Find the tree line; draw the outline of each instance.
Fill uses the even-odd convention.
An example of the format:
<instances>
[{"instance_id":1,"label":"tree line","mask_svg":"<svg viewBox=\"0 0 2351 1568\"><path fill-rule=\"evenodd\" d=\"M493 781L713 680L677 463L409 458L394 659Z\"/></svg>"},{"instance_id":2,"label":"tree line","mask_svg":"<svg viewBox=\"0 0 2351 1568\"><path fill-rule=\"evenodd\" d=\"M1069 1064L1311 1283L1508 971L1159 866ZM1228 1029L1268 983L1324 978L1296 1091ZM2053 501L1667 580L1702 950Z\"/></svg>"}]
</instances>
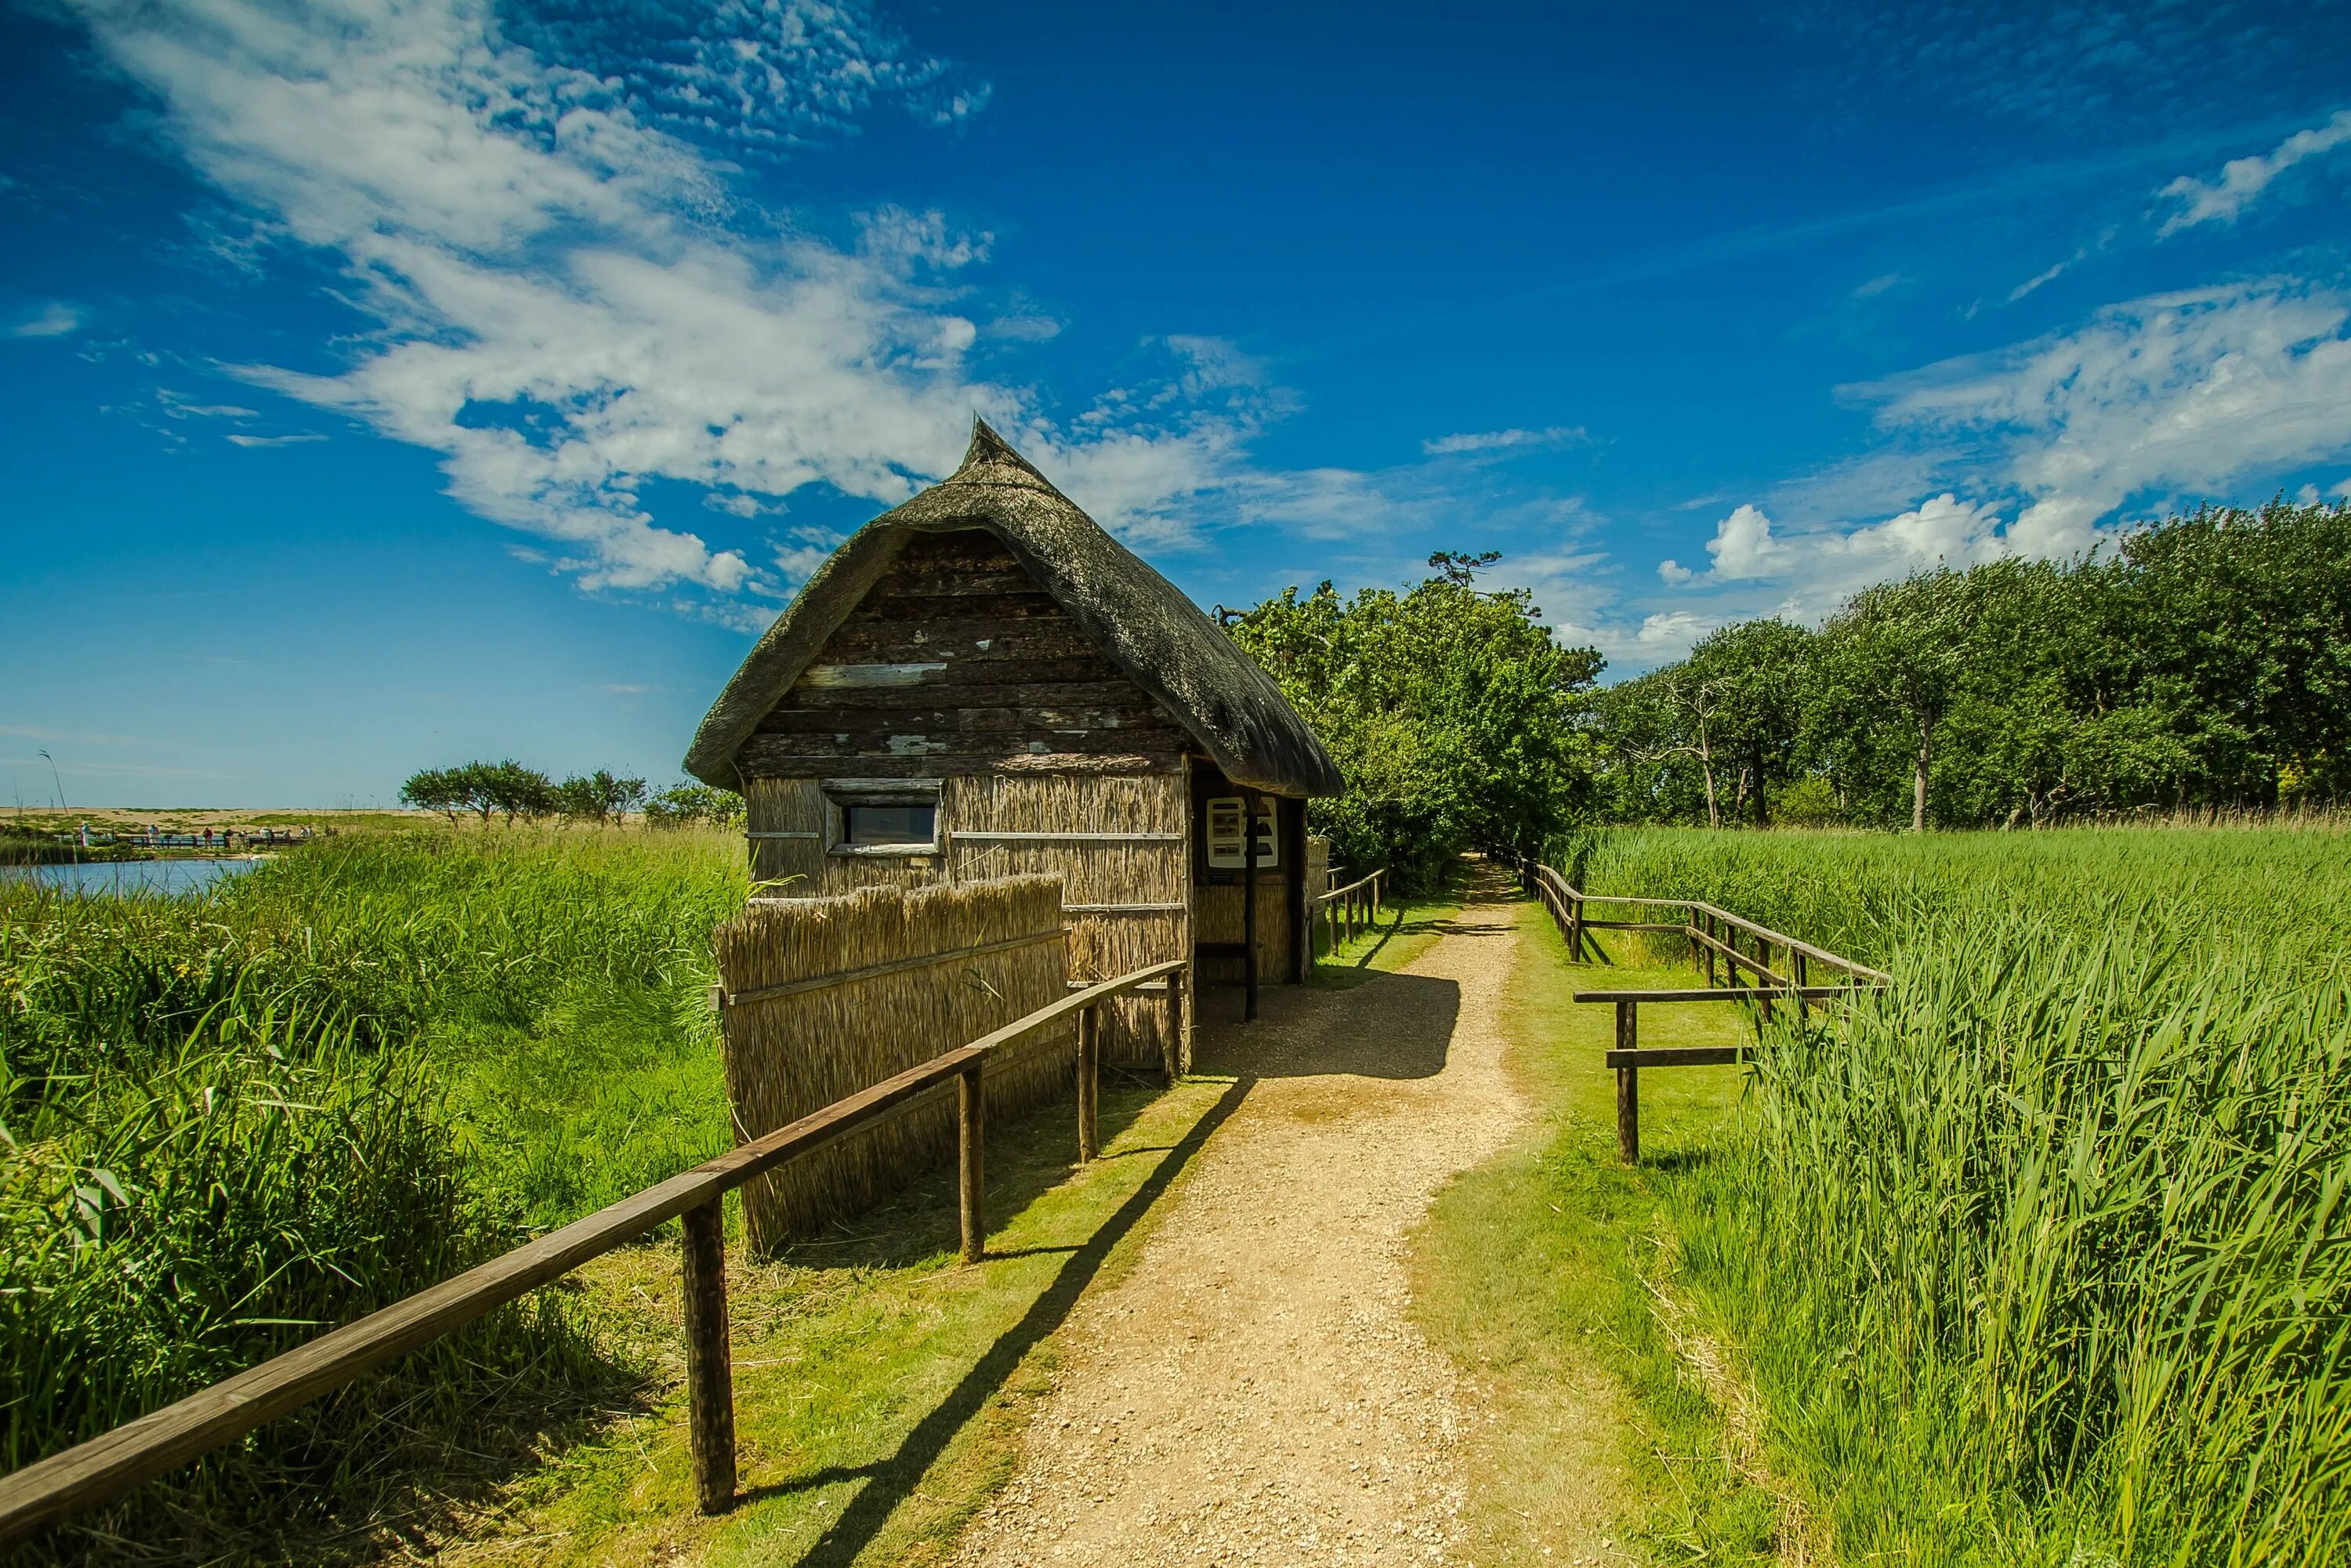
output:
<instances>
[{"instance_id":1,"label":"tree line","mask_svg":"<svg viewBox=\"0 0 2351 1568\"><path fill-rule=\"evenodd\" d=\"M2002 559L1963 570L1929 570L1857 592L1816 631L1769 618L1717 630L1677 663L1595 693L1591 710L1602 814L1619 821L1767 824L1771 821L1897 827L2016 826L2162 810L2331 805L2351 795L2351 507L2275 502L2255 510L2208 507L2129 532L2112 547L2065 561Z\"/></svg>"},{"instance_id":2,"label":"tree line","mask_svg":"<svg viewBox=\"0 0 2351 1568\"><path fill-rule=\"evenodd\" d=\"M1575 828L1597 821L1930 827L2025 826L2161 810L2334 805L2351 798L2351 506L2278 502L2254 509L2209 507L2164 519L2073 560L2002 559L1963 570L1938 569L1863 589L1815 629L1770 616L1719 628L1678 662L1604 688L1598 650L1560 643L1526 591L1479 587L1497 556L1437 552L1430 577L1405 590L1286 591L1226 621L1228 633L1259 663L1322 737L1349 781L1343 797L1313 803L1311 821L1350 868L1394 867L1406 885L1426 885L1468 847L1537 853Z\"/></svg>"},{"instance_id":3,"label":"tree line","mask_svg":"<svg viewBox=\"0 0 2351 1568\"><path fill-rule=\"evenodd\" d=\"M557 780L512 758L496 762L476 760L447 768L420 769L402 784L399 798L411 808L442 813L454 824L464 813L477 815L486 827L497 816L506 821L554 820L619 825L633 811L641 811L651 826L722 825L740 820L745 809L739 795L698 783L682 782L658 793L650 793L647 780L601 769Z\"/></svg>"}]
</instances>

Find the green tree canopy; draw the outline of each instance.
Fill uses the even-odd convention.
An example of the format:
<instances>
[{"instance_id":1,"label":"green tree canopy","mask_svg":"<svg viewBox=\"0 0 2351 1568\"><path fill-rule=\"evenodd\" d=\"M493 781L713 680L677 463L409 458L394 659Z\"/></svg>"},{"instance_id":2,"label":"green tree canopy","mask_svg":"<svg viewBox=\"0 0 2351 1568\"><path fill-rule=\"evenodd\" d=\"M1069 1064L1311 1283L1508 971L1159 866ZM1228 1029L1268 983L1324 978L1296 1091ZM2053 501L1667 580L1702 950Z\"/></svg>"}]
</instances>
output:
<instances>
[{"instance_id":1,"label":"green tree canopy","mask_svg":"<svg viewBox=\"0 0 2351 1568\"><path fill-rule=\"evenodd\" d=\"M1229 629L1321 735L1348 781L1343 796L1313 804L1311 823L1332 839L1335 860L1357 871L1390 866L1406 885L1427 886L1467 847L1535 852L1593 803L1593 766L1584 716L1603 660L1593 648L1561 646L1525 590L1482 590L1478 579L1498 558L1441 552L1429 558L1434 574L1405 591L1369 588L1343 600L1328 580L1305 596L1293 587L1245 612Z\"/></svg>"}]
</instances>

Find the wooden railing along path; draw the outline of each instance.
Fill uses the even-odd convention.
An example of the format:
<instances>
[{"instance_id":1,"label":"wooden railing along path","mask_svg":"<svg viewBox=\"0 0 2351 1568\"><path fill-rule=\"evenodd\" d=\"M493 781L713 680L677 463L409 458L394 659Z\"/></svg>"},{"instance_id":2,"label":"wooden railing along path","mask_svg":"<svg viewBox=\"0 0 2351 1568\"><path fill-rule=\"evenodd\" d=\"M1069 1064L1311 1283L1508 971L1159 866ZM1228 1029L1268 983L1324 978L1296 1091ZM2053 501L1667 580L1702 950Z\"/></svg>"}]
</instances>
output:
<instances>
[{"instance_id":1,"label":"wooden railing along path","mask_svg":"<svg viewBox=\"0 0 2351 1568\"><path fill-rule=\"evenodd\" d=\"M960 1218L963 1257L977 1261L984 1249L982 1078L1026 1036L1077 1015L1079 1158L1091 1161L1098 1151L1099 1003L1164 977L1172 1032L1180 1036L1184 988L1174 980L1186 966L1181 959L1156 964L1091 986L595 1213L118 1428L0 1478L0 1550L75 1513L99 1506L464 1325L676 1218L682 1219L690 1453L701 1511L714 1514L730 1507L736 1491L733 1400L724 1260L724 1195L751 1179L913 1105L952 1081L958 1099Z\"/></svg>"},{"instance_id":2,"label":"wooden railing along path","mask_svg":"<svg viewBox=\"0 0 2351 1568\"><path fill-rule=\"evenodd\" d=\"M1313 898L1309 918L1323 932L1322 951L1327 954L1377 921L1383 906L1383 884L1389 872L1384 868Z\"/></svg>"},{"instance_id":3,"label":"wooden railing along path","mask_svg":"<svg viewBox=\"0 0 2351 1568\"><path fill-rule=\"evenodd\" d=\"M1582 962L1587 946L1598 950L1587 933L1601 929L1682 936L1706 978L1705 988L1685 989L1593 990L1573 993L1578 1003L1613 1003L1615 1008L1615 1047L1606 1053L1605 1065L1616 1072L1619 1153L1626 1165L1638 1161L1638 1072L1640 1068L1734 1064L1747 1058L1742 1047L1677 1047L1644 1050L1638 1045L1638 1008L1646 1003L1732 1002L1752 1004L1768 1021L1774 1001L1793 1002L1801 1013L1812 1003L1847 999L1890 984L1891 976L1698 900L1588 894L1576 888L1559 872L1532 859L1520 860L1520 885L1542 902L1566 938L1572 960ZM1587 912L1590 904L1682 912L1680 921L1596 919ZM1812 971L1816 965L1841 977L1839 985L1813 985ZM1752 975L1752 984L1741 985L1741 969ZM1741 937L1751 938L1752 951L1742 951Z\"/></svg>"}]
</instances>

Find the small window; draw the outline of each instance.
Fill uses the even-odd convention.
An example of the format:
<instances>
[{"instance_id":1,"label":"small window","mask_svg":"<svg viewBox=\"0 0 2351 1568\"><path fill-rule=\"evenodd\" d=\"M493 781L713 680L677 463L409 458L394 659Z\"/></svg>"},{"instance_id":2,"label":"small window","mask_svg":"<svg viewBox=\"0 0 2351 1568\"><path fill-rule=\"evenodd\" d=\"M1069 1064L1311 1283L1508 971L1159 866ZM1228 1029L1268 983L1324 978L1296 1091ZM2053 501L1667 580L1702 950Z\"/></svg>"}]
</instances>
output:
<instances>
[{"instance_id":1,"label":"small window","mask_svg":"<svg viewBox=\"0 0 2351 1568\"><path fill-rule=\"evenodd\" d=\"M935 845L935 803L844 803L842 843L857 847L920 845L927 849Z\"/></svg>"},{"instance_id":2,"label":"small window","mask_svg":"<svg viewBox=\"0 0 2351 1568\"><path fill-rule=\"evenodd\" d=\"M822 787L826 797L829 850L835 854L924 855L937 853L938 783L932 781L873 780L827 780Z\"/></svg>"}]
</instances>

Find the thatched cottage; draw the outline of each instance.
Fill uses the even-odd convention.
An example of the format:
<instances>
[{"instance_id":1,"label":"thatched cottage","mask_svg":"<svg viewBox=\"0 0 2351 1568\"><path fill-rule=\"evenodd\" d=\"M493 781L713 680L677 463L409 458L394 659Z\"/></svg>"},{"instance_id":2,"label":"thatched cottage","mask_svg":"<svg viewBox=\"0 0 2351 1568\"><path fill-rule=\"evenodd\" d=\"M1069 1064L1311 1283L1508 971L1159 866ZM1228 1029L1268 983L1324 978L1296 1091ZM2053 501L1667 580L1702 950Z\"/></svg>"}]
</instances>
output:
<instances>
[{"instance_id":1,"label":"thatched cottage","mask_svg":"<svg viewBox=\"0 0 2351 1568\"><path fill-rule=\"evenodd\" d=\"M883 881L914 885L1035 872L1062 876L1073 977L1102 978L1169 957L1192 956L1195 983L1242 983L1303 978L1309 960L1304 801L1343 787L1330 755L1270 679L1172 583L1108 534L982 422L957 472L860 529L823 565L756 646L705 718L684 765L694 776L747 797L753 877L784 896L820 896ZM1139 1066L1162 1061L1161 1009L1136 998L1105 1024L1104 1060Z\"/></svg>"}]
</instances>

